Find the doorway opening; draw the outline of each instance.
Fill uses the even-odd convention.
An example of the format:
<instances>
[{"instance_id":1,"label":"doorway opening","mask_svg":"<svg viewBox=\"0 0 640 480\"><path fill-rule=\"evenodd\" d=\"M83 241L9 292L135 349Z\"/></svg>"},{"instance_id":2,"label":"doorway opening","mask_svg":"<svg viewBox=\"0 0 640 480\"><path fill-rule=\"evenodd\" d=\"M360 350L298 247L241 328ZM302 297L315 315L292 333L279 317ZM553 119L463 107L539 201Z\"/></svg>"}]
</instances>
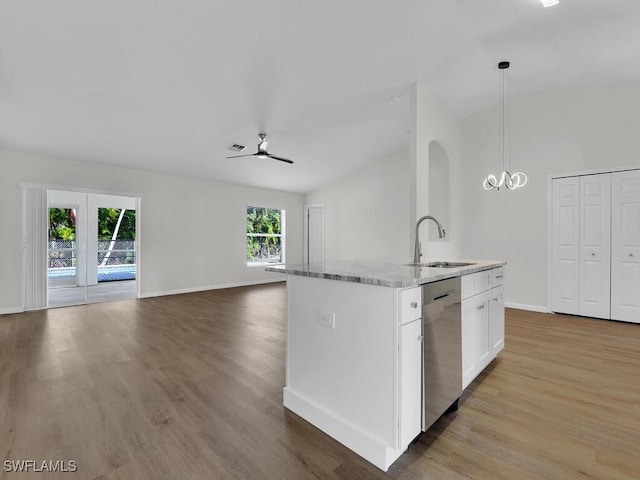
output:
<instances>
[{"instance_id":1,"label":"doorway opening","mask_svg":"<svg viewBox=\"0 0 640 480\"><path fill-rule=\"evenodd\" d=\"M308 205L304 206L304 256L303 260L305 265L323 265L325 260L324 253L324 204L317 204L313 205Z\"/></svg>"},{"instance_id":2,"label":"doorway opening","mask_svg":"<svg viewBox=\"0 0 640 480\"><path fill-rule=\"evenodd\" d=\"M55 307L133 298L138 297L138 255L136 239L138 230L137 204L139 200L131 197L50 190L48 194L48 211L49 215L47 281L48 307Z\"/></svg>"}]
</instances>

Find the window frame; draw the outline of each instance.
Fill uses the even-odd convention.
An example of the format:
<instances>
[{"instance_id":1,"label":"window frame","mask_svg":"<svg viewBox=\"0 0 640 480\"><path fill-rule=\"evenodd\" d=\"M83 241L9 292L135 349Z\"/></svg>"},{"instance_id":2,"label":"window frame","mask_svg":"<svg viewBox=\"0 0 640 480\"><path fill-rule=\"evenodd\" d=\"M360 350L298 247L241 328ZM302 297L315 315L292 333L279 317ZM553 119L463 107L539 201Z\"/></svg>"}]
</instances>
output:
<instances>
[{"instance_id":1,"label":"window frame","mask_svg":"<svg viewBox=\"0 0 640 480\"><path fill-rule=\"evenodd\" d=\"M245 260L245 265L250 268L255 267L260 267L282 265L286 263L286 211L284 208L262 205L258 203L249 204L248 202L245 206L245 258L246 255L249 237L276 238L280 238L280 261L278 262L259 261ZM247 232L246 222L249 209L254 209L273 210L280 211L280 233L276 234L254 233Z\"/></svg>"}]
</instances>

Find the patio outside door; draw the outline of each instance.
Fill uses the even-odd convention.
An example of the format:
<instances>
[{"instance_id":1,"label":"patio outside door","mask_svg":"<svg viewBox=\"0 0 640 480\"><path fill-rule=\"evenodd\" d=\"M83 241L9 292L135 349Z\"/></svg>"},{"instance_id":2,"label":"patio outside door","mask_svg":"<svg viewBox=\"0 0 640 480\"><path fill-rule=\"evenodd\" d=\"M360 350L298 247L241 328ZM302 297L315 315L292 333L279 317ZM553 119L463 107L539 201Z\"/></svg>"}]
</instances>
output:
<instances>
[{"instance_id":1,"label":"patio outside door","mask_svg":"<svg viewBox=\"0 0 640 480\"><path fill-rule=\"evenodd\" d=\"M47 281L48 287L48 307L56 307L130 298L136 298L138 293L137 280L136 215L137 199L130 197L50 190L49 195L49 216Z\"/></svg>"}]
</instances>

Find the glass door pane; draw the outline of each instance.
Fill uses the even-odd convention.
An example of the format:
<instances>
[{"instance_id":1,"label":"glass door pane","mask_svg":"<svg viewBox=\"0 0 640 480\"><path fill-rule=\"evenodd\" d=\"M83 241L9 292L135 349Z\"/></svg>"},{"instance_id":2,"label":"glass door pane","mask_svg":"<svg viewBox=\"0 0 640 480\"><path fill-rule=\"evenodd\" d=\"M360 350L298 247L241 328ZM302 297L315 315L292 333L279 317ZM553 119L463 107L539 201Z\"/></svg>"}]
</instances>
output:
<instances>
[{"instance_id":1,"label":"glass door pane","mask_svg":"<svg viewBox=\"0 0 640 480\"><path fill-rule=\"evenodd\" d=\"M53 307L82 304L87 301L86 252L85 244L86 232L86 211L87 195L82 193L58 191L49 191L48 263L47 268L48 296L48 306Z\"/></svg>"}]
</instances>

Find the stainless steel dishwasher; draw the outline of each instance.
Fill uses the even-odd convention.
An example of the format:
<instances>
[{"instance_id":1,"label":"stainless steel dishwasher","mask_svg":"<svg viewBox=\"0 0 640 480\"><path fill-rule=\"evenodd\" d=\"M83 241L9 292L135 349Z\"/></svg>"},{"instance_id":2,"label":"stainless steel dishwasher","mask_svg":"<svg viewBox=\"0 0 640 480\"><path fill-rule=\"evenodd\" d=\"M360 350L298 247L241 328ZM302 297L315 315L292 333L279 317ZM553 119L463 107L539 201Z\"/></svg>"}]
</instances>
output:
<instances>
[{"instance_id":1,"label":"stainless steel dishwasher","mask_svg":"<svg viewBox=\"0 0 640 480\"><path fill-rule=\"evenodd\" d=\"M423 285L423 334L424 340L423 363L423 396L424 400L423 431L427 430L445 411L457 409L459 397L462 393L462 375L461 326L461 286L460 277L456 277Z\"/></svg>"}]
</instances>

